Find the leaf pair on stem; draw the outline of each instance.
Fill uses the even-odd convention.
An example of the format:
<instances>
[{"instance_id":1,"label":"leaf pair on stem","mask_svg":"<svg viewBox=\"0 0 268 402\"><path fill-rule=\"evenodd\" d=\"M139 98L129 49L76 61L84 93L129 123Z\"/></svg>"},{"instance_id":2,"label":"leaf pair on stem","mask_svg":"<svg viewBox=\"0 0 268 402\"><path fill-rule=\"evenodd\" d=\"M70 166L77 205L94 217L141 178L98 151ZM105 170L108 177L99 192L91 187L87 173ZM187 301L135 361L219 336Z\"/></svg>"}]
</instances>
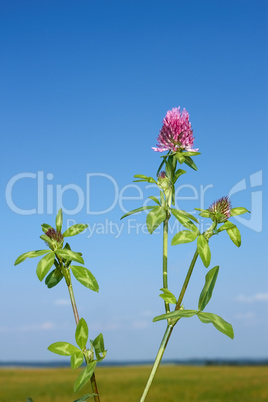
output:
<instances>
[{"instance_id":1,"label":"leaf pair on stem","mask_svg":"<svg viewBox=\"0 0 268 402\"><path fill-rule=\"evenodd\" d=\"M75 369L81 366L85 360L87 364L86 368L80 373L74 385L74 391L77 392L84 387L84 386L91 378L96 366L97 362L102 361L105 357L107 352L104 347L104 342L102 332L92 341L90 341L91 348L86 350L86 345L88 341L88 327L86 321L81 317L76 328L75 336L76 342L79 348L67 342L57 342L52 344L47 348L52 352L64 356L71 356L70 364L72 369ZM94 359L94 351L95 353L96 359Z\"/></svg>"}]
</instances>

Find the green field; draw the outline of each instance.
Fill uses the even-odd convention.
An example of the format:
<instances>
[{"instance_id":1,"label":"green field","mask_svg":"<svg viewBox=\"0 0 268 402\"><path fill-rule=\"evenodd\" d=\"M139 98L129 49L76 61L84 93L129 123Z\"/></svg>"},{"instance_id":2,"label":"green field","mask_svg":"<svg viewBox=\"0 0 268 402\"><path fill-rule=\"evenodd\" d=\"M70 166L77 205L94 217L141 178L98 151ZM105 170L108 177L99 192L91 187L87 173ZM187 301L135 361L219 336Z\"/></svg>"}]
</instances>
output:
<instances>
[{"instance_id":1,"label":"green field","mask_svg":"<svg viewBox=\"0 0 268 402\"><path fill-rule=\"evenodd\" d=\"M207 402L253 402L268 401L268 366L204 366L200 367L192 366L180 366L164 365L161 366L148 396L147 402L181 402L185 401L192 402L198 401ZM78 373L66 368L60 369L0 369L0 402L26 402L29 396L33 398L34 402L72 402L80 396L90 391L88 386L78 394L73 394L72 385ZM105 367L97 368L96 375L102 402L138 402L150 371L150 366L136 366L134 367Z\"/></svg>"}]
</instances>

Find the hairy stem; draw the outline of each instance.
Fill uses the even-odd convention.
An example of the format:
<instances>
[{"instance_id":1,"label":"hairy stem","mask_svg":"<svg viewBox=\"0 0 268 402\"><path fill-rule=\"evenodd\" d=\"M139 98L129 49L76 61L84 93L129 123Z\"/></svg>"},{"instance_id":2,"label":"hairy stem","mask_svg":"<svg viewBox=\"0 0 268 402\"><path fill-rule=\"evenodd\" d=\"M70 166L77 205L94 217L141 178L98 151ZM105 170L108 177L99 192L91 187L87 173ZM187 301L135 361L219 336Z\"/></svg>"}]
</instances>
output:
<instances>
[{"instance_id":1,"label":"hairy stem","mask_svg":"<svg viewBox=\"0 0 268 402\"><path fill-rule=\"evenodd\" d=\"M176 304L175 310L179 310L188 285L197 259L198 255L199 255L197 250L196 250L190 265L185 279L179 296L178 300Z\"/></svg>"},{"instance_id":2,"label":"hairy stem","mask_svg":"<svg viewBox=\"0 0 268 402\"><path fill-rule=\"evenodd\" d=\"M175 327L168 325L165 332L163 337L153 366L148 380L145 388L141 397L140 402L144 402L146 398L155 375L160 364L161 360L163 356L170 337L173 329Z\"/></svg>"},{"instance_id":3,"label":"hairy stem","mask_svg":"<svg viewBox=\"0 0 268 402\"><path fill-rule=\"evenodd\" d=\"M72 286L70 273L69 273L68 269L64 267L62 263L61 264L62 270L68 289L72 306L73 311L76 325L78 325L79 321L79 316L77 307ZM90 380L93 393L97 395L94 396L94 401L96 402L100 402L100 400L95 374L94 372ZM89 363L86 359L86 363L88 364Z\"/></svg>"},{"instance_id":4,"label":"hairy stem","mask_svg":"<svg viewBox=\"0 0 268 402\"><path fill-rule=\"evenodd\" d=\"M69 293L72 306L73 311L76 324L77 326L79 322L79 317L77 308L76 303L74 296L72 285L71 282L68 286L67 284Z\"/></svg>"},{"instance_id":5,"label":"hairy stem","mask_svg":"<svg viewBox=\"0 0 268 402\"><path fill-rule=\"evenodd\" d=\"M168 213L167 211L167 216L164 222L163 229L163 288L166 289L168 288L167 267L167 263L168 245L168 222L169 218ZM165 307L166 313L170 312L170 308L169 303L165 301Z\"/></svg>"},{"instance_id":6,"label":"hairy stem","mask_svg":"<svg viewBox=\"0 0 268 402\"><path fill-rule=\"evenodd\" d=\"M197 248L196 250L192 260L189 268L184 282L179 296L178 300L176 304L175 310L179 310L188 285L198 256L199 254ZM213 232L214 230L217 226L217 222L213 222L210 228L206 230L203 234L208 241L209 241L210 237L213 236Z\"/></svg>"},{"instance_id":7,"label":"hairy stem","mask_svg":"<svg viewBox=\"0 0 268 402\"><path fill-rule=\"evenodd\" d=\"M157 370L161 362L163 356L170 337L173 329L176 324L172 325L168 325L164 335L159 349L153 366L148 380L141 399L140 398L140 402L144 402L149 390L152 383ZM177 311L180 307L192 273L198 256L198 251L196 250L192 260L189 268L184 282L175 308Z\"/></svg>"},{"instance_id":8,"label":"hairy stem","mask_svg":"<svg viewBox=\"0 0 268 402\"><path fill-rule=\"evenodd\" d=\"M168 325L164 335L159 349L147 383L141 398L139 402L144 402L149 391L150 387L152 383L157 370L160 364L173 329L176 324L176 322L171 325ZM164 222L163 241L163 287L167 289L167 265L168 227L168 222L169 216L167 212L167 216ZM176 302L175 310L179 310L181 306L183 299L191 277L193 270L199 254L197 249L196 249L184 281L177 303ZM204 234L208 241L213 234L213 232L217 225L214 221L211 226ZM170 312L169 304L165 302L166 313Z\"/></svg>"}]
</instances>

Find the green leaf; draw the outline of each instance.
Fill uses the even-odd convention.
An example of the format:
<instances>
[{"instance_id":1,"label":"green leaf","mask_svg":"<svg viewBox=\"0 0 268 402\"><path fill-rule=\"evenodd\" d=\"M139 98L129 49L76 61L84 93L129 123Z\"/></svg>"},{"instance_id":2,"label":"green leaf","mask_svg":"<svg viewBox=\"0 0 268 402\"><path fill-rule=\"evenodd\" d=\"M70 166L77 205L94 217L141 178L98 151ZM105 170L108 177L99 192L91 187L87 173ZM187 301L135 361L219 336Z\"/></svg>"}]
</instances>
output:
<instances>
[{"instance_id":1,"label":"green leaf","mask_svg":"<svg viewBox=\"0 0 268 402\"><path fill-rule=\"evenodd\" d=\"M48 224L42 224L41 227L43 232L45 233L51 228L53 228Z\"/></svg>"},{"instance_id":2,"label":"green leaf","mask_svg":"<svg viewBox=\"0 0 268 402\"><path fill-rule=\"evenodd\" d=\"M175 245L187 243L192 242L197 238L198 234L198 232L196 231L180 231L174 236L171 242L171 245Z\"/></svg>"},{"instance_id":3,"label":"green leaf","mask_svg":"<svg viewBox=\"0 0 268 402\"><path fill-rule=\"evenodd\" d=\"M198 252L204 265L207 268L209 266L211 258L211 254L208 242L205 237L202 234L198 236L197 242L197 246Z\"/></svg>"},{"instance_id":4,"label":"green leaf","mask_svg":"<svg viewBox=\"0 0 268 402\"><path fill-rule=\"evenodd\" d=\"M202 153L198 152L191 151L187 151L182 153L184 154L182 155L187 156L192 156L199 155Z\"/></svg>"},{"instance_id":5,"label":"green leaf","mask_svg":"<svg viewBox=\"0 0 268 402\"><path fill-rule=\"evenodd\" d=\"M150 177L143 175L134 175L134 178L137 178L141 180L133 180L133 182L143 182L156 183L156 181L151 177Z\"/></svg>"},{"instance_id":6,"label":"green leaf","mask_svg":"<svg viewBox=\"0 0 268 402\"><path fill-rule=\"evenodd\" d=\"M93 275L87 268L80 266L72 266L74 265L70 266L70 267L76 279L84 286L94 291L98 292L99 288L99 286L96 279Z\"/></svg>"},{"instance_id":7,"label":"green leaf","mask_svg":"<svg viewBox=\"0 0 268 402\"><path fill-rule=\"evenodd\" d=\"M210 216L210 211L208 209L206 210L198 208L194 208L195 210L200 211L199 216L206 217L204 218L209 218Z\"/></svg>"},{"instance_id":8,"label":"green leaf","mask_svg":"<svg viewBox=\"0 0 268 402\"><path fill-rule=\"evenodd\" d=\"M44 241L45 241L47 245L53 249L54 249L55 243L56 242L53 242L51 238L46 235L41 235L40 238Z\"/></svg>"},{"instance_id":9,"label":"green leaf","mask_svg":"<svg viewBox=\"0 0 268 402\"><path fill-rule=\"evenodd\" d=\"M147 228L149 233L152 234L157 227L164 221L166 217L166 213L165 209L161 206L157 207L154 207L154 209L148 213L146 220Z\"/></svg>"},{"instance_id":10,"label":"green leaf","mask_svg":"<svg viewBox=\"0 0 268 402\"><path fill-rule=\"evenodd\" d=\"M176 153L176 158L180 164L184 163L185 162L185 158L181 152L177 152L179 153Z\"/></svg>"},{"instance_id":11,"label":"green leaf","mask_svg":"<svg viewBox=\"0 0 268 402\"><path fill-rule=\"evenodd\" d=\"M235 207L237 208L232 208L230 212L230 215L233 216L240 215L248 212L249 214L250 212L250 211L243 207Z\"/></svg>"},{"instance_id":12,"label":"green leaf","mask_svg":"<svg viewBox=\"0 0 268 402\"><path fill-rule=\"evenodd\" d=\"M14 264L15 265L17 265L24 261L27 258L32 258L40 256L46 254L50 252L50 250L35 250L37 251L32 251L24 253L17 258Z\"/></svg>"},{"instance_id":13,"label":"green leaf","mask_svg":"<svg viewBox=\"0 0 268 402\"><path fill-rule=\"evenodd\" d=\"M219 232L232 228L236 227L237 226L232 223L228 221L226 221L223 225L218 228L217 231Z\"/></svg>"},{"instance_id":14,"label":"green leaf","mask_svg":"<svg viewBox=\"0 0 268 402\"><path fill-rule=\"evenodd\" d=\"M175 156L175 154L170 154L172 155L169 155L167 159L167 163L170 167L170 168L174 173L177 165L177 160Z\"/></svg>"},{"instance_id":15,"label":"green leaf","mask_svg":"<svg viewBox=\"0 0 268 402\"><path fill-rule=\"evenodd\" d=\"M36 273L40 281L42 281L49 271L53 265L54 264L55 254L53 251L51 251L44 257L40 260L37 266Z\"/></svg>"},{"instance_id":16,"label":"green leaf","mask_svg":"<svg viewBox=\"0 0 268 402\"><path fill-rule=\"evenodd\" d=\"M104 343L103 335L101 332L92 342L92 344L94 348L97 360L98 361L102 361L105 357L107 353L107 350L105 350Z\"/></svg>"},{"instance_id":17,"label":"green leaf","mask_svg":"<svg viewBox=\"0 0 268 402\"><path fill-rule=\"evenodd\" d=\"M80 374L77 379L74 385L74 391L77 392L84 387L84 386L90 379L93 374L97 363L96 361L91 361L87 366Z\"/></svg>"},{"instance_id":18,"label":"green leaf","mask_svg":"<svg viewBox=\"0 0 268 402\"><path fill-rule=\"evenodd\" d=\"M82 352L82 350L71 355L70 364L72 369L75 369L81 366L84 360L84 356Z\"/></svg>"},{"instance_id":19,"label":"green leaf","mask_svg":"<svg viewBox=\"0 0 268 402\"><path fill-rule=\"evenodd\" d=\"M160 203L157 197L153 196L151 196L147 197L149 198L155 202L156 204L160 205Z\"/></svg>"},{"instance_id":20,"label":"green leaf","mask_svg":"<svg viewBox=\"0 0 268 402\"><path fill-rule=\"evenodd\" d=\"M140 212L144 210L156 208L153 206L144 206L139 208L138 208L127 213L120 218L121 219L122 219L130 215Z\"/></svg>"},{"instance_id":21,"label":"green leaf","mask_svg":"<svg viewBox=\"0 0 268 402\"><path fill-rule=\"evenodd\" d=\"M239 229L234 225L235 226L227 230L227 232L230 238L237 247L240 247L241 245L241 235Z\"/></svg>"},{"instance_id":22,"label":"green leaf","mask_svg":"<svg viewBox=\"0 0 268 402\"><path fill-rule=\"evenodd\" d=\"M79 262L79 263L84 264L84 261L80 254L76 252L70 251L72 250L67 249L63 248L65 249L57 249L56 252L57 255L65 259L66 260L74 261Z\"/></svg>"},{"instance_id":23,"label":"green leaf","mask_svg":"<svg viewBox=\"0 0 268 402\"><path fill-rule=\"evenodd\" d=\"M59 269L57 268L50 273L48 275L45 280L45 284L46 284L48 288L51 288L55 286L62 280L63 276L63 275Z\"/></svg>"},{"instance_id":24,"label":"green leaf","mask_svg":"<svg viewBox=\"0 0 268 402\"><path fill-rule=\"evenodd\" d=\"M198 171L196 170L198 170L196 165L190 156L185 156L185 160L184 163L186 164L194 170Z\"/></svg>"},{"instance_id":25,"label":"green leaf","mask_svg":"<svg viewBox=\"0 0 268 402\"><path fill-rule=\"evenodd\" d=\"M183 210L178 210L174 209L174 210L179 212L180 215L187 217L192 220L199 224L199 222L194 216L187 212Z\"/></svg>"},{"instance_id":26,"label":"green leaf","mask_svg":"<svg viewBox=\"0 0 268 402\"><path fill-rule=\"evenodd\" d=\"M199 232L198 228L195 225L188 217L187 215L179 210L173 209L171 209L171 212L176 219L185 227L190 230ZM197 220L194 218L193 216L194 220Z\"/></svg>"},{"instance_id":27,"label":"green leaf","mask_svg":"<svg viewBox=\"0 0 268 402\"><path fill-rule=\"evenodd\" d=\"M87 224L76 224L70 227L63 233L63 237L67 237L74 236L84 231L88 226Z\"/></svg>"},{"instance_id":28,"label":"green leaf","mask_svg":"<svg viewBox=\"0 0 268 402\"><path fill-rule=\"evenodd\" d=\"M176 202L175 197L175 187L173 183L172 185L172 200L171 198L172 205L175 205L175 200Z\"/></svg>"},{"instance_id":29,"label":"green leaf","mask_svg":"<svg viewBox=\"0 0 268 402\"><path fill-rule=\"evenodd\" d=\"M210 212L202 212L198 214L201 215L199 216L206 218L210 218L211 215Z\"/></svg>"},{"instance_id":30,"label":"green leaf","mask_svg":"<svg viewBox=\"0 0 268 402\"><path fill-rule=\"evenodd\" d=\"M62 209L59 209L59 210L56 217L56 230L59 232L61 232L63 219L62 213Z\"/></svg>"},{"instance_id":31,"label":"green leaf","mask_svg":"<svg viewBox=\"0 0 268 402\"><path fill-rule=\"evenodd\" d=\"M176 310L172 312L164 314L158 316L153 319L153 322L155 322L166 319L177 319L187 317L185 318L191 317L197 314L199 312L195 310L191 310L179 309L181 310Z\"/></svg>"},{"instance_id":32,"label":"green leaf","mask_svg":"<svg viewBox=\"0 0 268 402\"><path fill-rule=\"evenodd\" d=\"M74 401L75 402L84 402L89 399L94 398L92 397L97 396L99 395L94 393L92 394L87 394L80 398Z\"/></svg>"},{"instance_id":33,"label":"green leaf","mask_svg":"<svg viewBox=\"0 0 268 402\"><path fill-rule=\"evenodd\" d=\"M138 178L146 180L148 179L148 176L144 175L136 174L138 175L134 175L134 178Z\"/></svg>"},{"instance_id":34,"label":"green leaf","mask_svg":"<svg viewBox=\"0 0 268 402\"><path fill-rule=\"evenodd\" d=\"M174 179L174 183L176 183L176 182L181 175L186 173L186 171L181 169L179 169L175 172Z\"/></svg>"},{"instance_id":35,"label":"green leaf","mask_svg":"<svg viewBox=\"0 0 268 402\"><path fill-rule=\"evenodd\" d=\"M227 322L219 316L212 313L208 313L200 312L197 314L199 319L204 323L212 323L217 330L218 330L232 339L234 338L234 334L233 329L231 324Z\"/></svg>"},{"instance_id":36,"label":"green leaf","mask_svg":"<svg viewBox=\"0 0 268 402\"><path fill-rule=\"evenodd\" d=\"M172 160L170 158L169 156L166 163L165 173L166 171L166 175L170 180L173 176L174 168L173 163L173 161L172 163L173 157Z\"/></svg>"},{"instance_id":37,"label":"green leaf","mask_svg":"<svg viewBox=\"0 0 268 402\"><path fill-rule=\"evenodd\" d=\"M150 183L152 183L156 184L157 183L155 179L151 177L150 178L149 176L147 181Z\"/></svg>"},{"instance_id":38,"label":"green leaf","mask_svg":"<svg viewBox=\"0 0 268 402\"><path fill-rule=\"evenodd\" d=\"M163 157L163 160L159 166L158 170L157 171L156 176L158 177L159 174L163 166L166 161L167 156L163 155L165 156L161 156Z\"/></svg>"},{"instance_id":39,"label":"green leaf","mask_svg":"<svg viewBox=\"0 0 268 402\"><path fill-rule=\"evenodd\" d=\"M198 306L198 309L202 312L210 300L211 299L213 290L215 285L219 270L219 266L216 266L210 270L207 274L205 278L205 284L200 295Z\"/></svg>"},{"instance_id":40,"label":"green leaf","mask_svg":"<svg viewBox=\"0 0 268 402\"><path fill-rule=\"evenodd\" d=\"M71 250L71 248L69 244L69 243L66 242L63 248L64 249ZM65 265L68 269L69 267L70 266L72 261L70 260L66 261L65 260ZM79 255L82 256L82 253L78 252Z\"/></svg>"},{"instance_id":41,"label":"green leaf","mask_svg":"<svg viewBox=\"0 0 268 402\"><path fill-rule=\"evenodd\" d=\"M77 344L81 349L82 351L86 346L86 344L88 340L88 327L86 321L82 318L81 318L78 323L76 328L75 337Z\"/></svg>"},{"instance_id":42,"label":"green leaf","mask_svg":"<svg viewBox=\"0 0 268 402\"><path fill-rule=\"evenodd\" d=\"M161 205L164 206L165 204L164 194L161 190L160 193L160 197Z\"/></svg>"},{"instance_id":43,"label":"green leaf","mask_svg":"<svg viewBox=\"0 0 268 402\"><path fill-rule=\"evenodd\" d=\"M56 354L62 355L63 356L69 356L75 353L81 352L77 347L67 342L58 342L51 344L48 348L48 350Z\"/></svg>"},{"instance_id":44,"label":"green leaf","mask_svg":"<svg viewBox=\"0 0 268 402\"><path fill-rule=\"evenodd\" d=\"M172 304L176 304L177 302L177 300L175 296L172 292L165 288L162 288L160 289L163 293L159 295L163 300L167 302Z\"/></svg>"}]
</instances>

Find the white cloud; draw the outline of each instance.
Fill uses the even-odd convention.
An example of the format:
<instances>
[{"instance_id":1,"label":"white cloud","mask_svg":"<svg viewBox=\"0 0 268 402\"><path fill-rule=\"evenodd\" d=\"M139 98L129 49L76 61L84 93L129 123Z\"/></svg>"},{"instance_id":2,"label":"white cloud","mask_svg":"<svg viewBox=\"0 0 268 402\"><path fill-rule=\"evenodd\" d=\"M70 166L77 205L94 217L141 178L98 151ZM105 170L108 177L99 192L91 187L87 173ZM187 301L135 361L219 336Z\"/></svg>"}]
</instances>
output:
<instances>
[{"instance_id":1,"label":"white cloud","mask_svg":"<svg viewBox=\"0 0 268 402\"><path fill-rule=\"evenodd\" d=\"M56 299L54 302L55 305L60 306L65 306L70 305L70 300L68 299Z\"/></svg>"},{"instance_id":2,"label":"white cloud","mask_svg":"<svg viewBox=\"0 0 268 402\"><path fill-rule=\"evenodd\" d=\"M140 330L141 329L147 328L149 324L148 321L142 320L138 321L135 321L131 323L131 327L134 329Z\"/></svg>"},{"instance_id":3,"label":"white cloud","mask_svg":"<svg viewBox=\"0 0 268 402\"><path fill-rule=\"evenodd\" d=\"M255 314L252 312L248 312L244 313L239 313L235 315L235 318L239 320L253 320L251 319L255 318Z\"/></svg>"},{"instance_id":4,"label":"white cloud","mask_svg":"<svg viewBox=\"0 0 268 402\"><path fill-rule=\"evenodd\" d=\"M154 316L154 313L150 310L147 310L143 311L140 315L143 317L148 317L150 318Z\"/></svg>"},{"instance_id":5,"label":"white cloud","mask_svg":"<svg viewBox=\"0 0 268 402\"><path fill-rule=\"evenodd\" d=\"M22 332L46 330L50 330L54 328L54 324L51 322L42 322L44 323L28 325L19 327L17 330Z\"/></svg>"},{"instance_id":6,"label":"white cloud","mask_svg":"<svg viewBox=\"0 0 268 402\"><path fill-rule=\"evenodd\" d=\"M108 331L117 331L123 328L125 326L118 322L97 323L96 322L90 325L91 330L99 331L103 332Z\"/></svg>"},{"instance_id":7,"label":"white cloud","mask_svg":"<svg viewBox=\"0 0 268 402\"><path fill-rule=\"evenodd\" d=\"M262 302L268 302L268 293L257 293L257 294L250 296L239 295L236 299L236 301L243 303L247 303Z\"/></svg>"}]
</instances>

